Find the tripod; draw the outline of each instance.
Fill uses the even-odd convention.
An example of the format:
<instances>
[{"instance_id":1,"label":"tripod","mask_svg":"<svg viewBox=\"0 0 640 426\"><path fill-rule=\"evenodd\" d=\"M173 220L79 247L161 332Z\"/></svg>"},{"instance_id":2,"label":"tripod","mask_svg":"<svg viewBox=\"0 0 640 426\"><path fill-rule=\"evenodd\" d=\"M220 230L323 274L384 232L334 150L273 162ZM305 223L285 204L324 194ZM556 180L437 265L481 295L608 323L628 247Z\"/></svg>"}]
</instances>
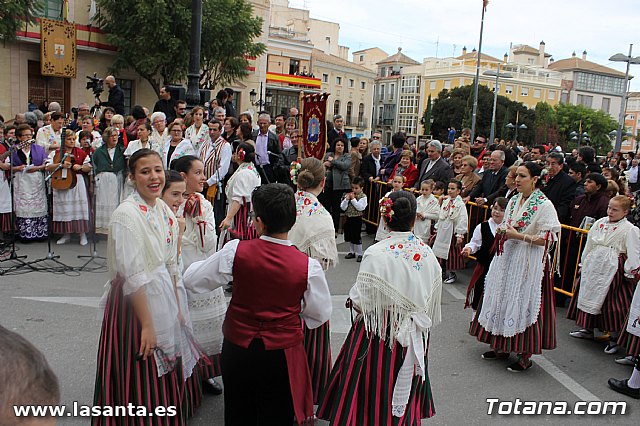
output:
<instances>
[{"instance_id":1,"label":"tripod","mask_svg":"<svg viewBox=\"0 0 640 426\"><path fill-rule=\"evenodd\" d=\"M88 269L87 266L93 262L97 259L107 260L106 258L97 254L96 245L97 245L96 222L96 184L94 167L92 154L89 154L89 161L92 167L90 174L89 172L90 185L93 189L92 191L88 191L91 198L90 215L90 232L91 234L90 255L78 255L77 259L87 259L85 263L76 269L78 271L83 271ZM102 264L98 264L99 266L92 270L104 268L106 265Z\"/></svg>"},{"instance_id":2,"label":"tripod","mask_svg":"<svg viewBox=\"0 0 640 426\"><path fill-rule=\"evenodd\" d=\"M17 237L15 221L15 212L14 181L15 177L14 170L13 153L9 154L10 174L10 178L9 182L12 207L10 224L10 228L14 231L14 234L11 243L11 250L8 258L0 262L1 263L8 261L14 263L8 268L0 268L0 275L4 275L7 273L15 271L25 266L32 268L28 263L23 261L27 257L26 255L18 256L16 252L16 248L15 241ZM16 149L15 141L13 146L9 147L10 151Z\"/></svg>"},{"instance_id":3,"label":"tripod","mask_svg":"<svg viewBox=\"0 0 640 426\"><path fill-rule=\"evenodd\" d=\"M50 181L53 174L52 172L48 177L43 176L47 198L47 242L48 252L46 257L29 262L29 266L34 270L39 271L43 271L63 273L67 271L72 271L75 269L59 260L60 256L53 253L51 241L52 239L53 203L53 189L52 185L47 186L47 181ZM60 158L62 162L62 153L64 149L64 140L67 128L64 126L61 131ZM33 265L45 261L50 261L56 264L58 267L51 267L47 266L43 267L34 267Z\"/></svg>"}]
</instances>

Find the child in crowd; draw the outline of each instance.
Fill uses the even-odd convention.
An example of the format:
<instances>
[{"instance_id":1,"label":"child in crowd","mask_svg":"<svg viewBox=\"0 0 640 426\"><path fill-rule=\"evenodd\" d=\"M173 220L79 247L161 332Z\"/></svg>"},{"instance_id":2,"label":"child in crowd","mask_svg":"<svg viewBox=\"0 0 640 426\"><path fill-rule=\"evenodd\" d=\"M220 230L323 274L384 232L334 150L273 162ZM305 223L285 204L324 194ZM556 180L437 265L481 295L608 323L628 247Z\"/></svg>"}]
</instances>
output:
<instances>
[{"instance_id":1,"label":"child in crowd","mask_svg":"<svg viewBox=\"0 0 640 426\"><path fill-rule=\"evenodd\" d=\"M394 176L394 177L391 183L392 187L392 190L386 193L383 199L388 197L393 192L400 191L403 187L406 179L403 175ZM380 219L379 222L374 243L381 241L385 239L389 236L389 232L384 221L385 220Z\"/></svg>"},{"instance_id":2,"label":"child in crowd","mask_svg":"<svg viewBox=\"0 0 640 426\"><path fill-rule=\"evenodd\" d=\"M475 253L477 264L473 272L467 292L465 307L471 306L474 312L474 317L484 290L485 279L491 262L495 253L494 243L496 231L503 221L504 215L508 200L503 197L497 197L491 207L491 216L488 220L477 225L474 231L470 242L463 247L461 255L466 258Z\"/></svg>"},{"instance_id":3,"label":"child in crowd","mask_svg":"<svg viewBox=\"0 0 640 426\"><path fill-rule=\"evenodd\" d=\"M448 196L443 199L440 210L438 222L436 226L437 232L433 248L434 253L441 263L444 283L449 284L456 282L457 277L454 270L463 269L466 264L459 248L464 242L464 237L467 232L468 224L467 211L465 205L460 196L462 188L462 182L453 178L448 184ZM448 269L449 273L445 274Z\"/></svg>"},{"instance_id":4,"label":"child in crowd","mask_svg":"<svg viewBox=\"0 0 640 426\"><path fill-rule=\"evenodd\" d=\"M567 315L569 319L575 320L580 329L570 333L571 337L594 340L594 328L610 332L610 341L603 351L608 354L618 353L618 336L624 327L636 284L636 280L632 272L640 267L640 230L626 219L631 203L628 197L619 195L612 198L609 203L606 217L598 219L591 227L587 236L587 242L582 254L580 279L576 283L574 293Z\"/></svg>"},{"instance_id":5,"label":"child in crowd","mask_svg":"<svg viewBox=\"0 0 640 426\"><path fill-rule=\"evenodd\" d=\"M421 183L420 190L421 194L417 199L417 210L416 221L414 227L414 234L419 237L425 242L429 241L431 234L431 226L438 219L440 207L438 199L432 194L435 184L435 183L431 178Z\"/></svg>"},{"instance_id":6,"label":"child in crowd","mask_svg":"<svg viewBox=\"0 0 640 426\"><path fill-rule=\"evenodd\" d=\"M447 186L444 182L440 181L437 181L434 186L433 193L433 195L437 198L438 198L439 203L441 204L444 197L444 194L447 188Z\"/></svg>"},{"instance_id":7,"label":"child in crowd","mask_svg":"<svg viewBox=\"0 0 640 426\"><path fill-rule=\"evenodd\" d=\"M356 262L361 262L363 253L361 233L362 231L362 215L367 206L367 198L363 191L364 183L364 179L359 176L355 176L351 184L352 192L346 193L340 205L341 209L345 212L346 217L345 230L345 241L350 243L350 248L349 252L344 259L352 259L357 257Z\"/></svg>"}]
</instances>

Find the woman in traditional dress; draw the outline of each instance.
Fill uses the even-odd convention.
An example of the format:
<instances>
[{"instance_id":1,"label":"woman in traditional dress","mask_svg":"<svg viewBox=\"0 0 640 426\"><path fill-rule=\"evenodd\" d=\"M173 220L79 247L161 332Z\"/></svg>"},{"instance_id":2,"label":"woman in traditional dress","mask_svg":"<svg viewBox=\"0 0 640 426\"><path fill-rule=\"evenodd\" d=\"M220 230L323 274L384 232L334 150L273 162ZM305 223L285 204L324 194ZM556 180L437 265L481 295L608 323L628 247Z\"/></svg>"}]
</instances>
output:
<instances>
[{"instance_id":1,"label":"woman in traditional dress","mask_svg":"<svg viewBox=\"0 0 640 426\"><path fill-rule=\"evenodd\" d=\"M103 139L104 143L101 147L97 149L93 156L95 177L96 217L96 228L98 232L106 233L112 214L120 203L124 177L126 170L124 152L124 147L119 141L119 133L117 129L109 126L103 133Z\"/></svg>"},{"instance_id":2,"label":"woman in traditional dress","mask_svg":"<svg viewBox=\"0 0 640 426\"><path fill-rule=\"evenodd\" d=\"M496 236L499 246L486 277L484 294L476 315L470 327L470 333L482 342L490 344L491 350L481 355L485 360L508 359L511 351L518 354L518 360L507 367L510 372L521 372L532 367L531 354L540 354L543 349L550 350L556 347L555 322L555 305L551 261L548 254L549 246L557 240L560 224L553 203L538 189L542 168L533 162L527 162L517 168L516 183L518 194L508 202L504 219L505 227L499 228Z\"/></svg>"},{"instance_id":3,"label":"woman in traditional dress","mask_svg":"<svg viewBox=\"0 0 640 426\"><path fill-rule=\"evenodd\" d=\"M4 140L4 125L0 125L0 233L1 231L5 240L8 233L12 232L13 230L11 226L12 204L11 199L11 190L9 182L10 172L10 162L9 153L10 145ZM1 156L7 156L3 161Z\"/></svg>"},{"instance_id":4,"label":"woman in traditional dress","mask_svg":"<svg viewBox=\"0 0 640 426\"><path fill-rule=\"evenodd\" d=\"M427 351L430 328L441 321L441 296L442 282L440 265L428 245L411 232L416 216L416 201L414 195L406 191L397 191L381 201L381 214L391 232L388 238L366 249L355 284L350 291L347 303L355 309L358 315L348 334L331 373L326 391L321 397L318 413L319 418L329 420L332 425L420 425L421 419L431 417L435 414L427 368Z\"/></svg>"},{"instance_id":5,"label":"woman in traditional dress","mask_svg":"<svg viewBox=\"0 0 640 426\"><path fill-rule=\"evenodd\" d=\"M636 283L631 272L640 266L640 230L626 219L631 203L628 197L617 195L609 201L606 217L598 219L591 227L587 236L587 241L581 259L581 276L576 282L574 293L567 315L568 319L573 319L581 329L569 333L573 338L594 339L594 328L610 332L610 340L604 351L610 355L618 352L617 340L625 324Z\"/></svg>"},{"instance_id":6,"label":"woman in traditional dress","mask_svg":"<svg viewBox=\"0 0 640 426\"><path fill-rule=\"evenodd\" d=\"M201 193L206 180L203 162L196 157L188 155L180 158L172 163L172 170L178 171L186 183L185 199L178 210L178 217L184 217L186 224L185 232L182 238L181 249L182 269L183 273L193 263L207 258L216 252L217 244L217 238L213 206ZM185 284L187 291L190 315L193 323L194 337L200 346L209 357L211 363L203 368L202 376L204 379L203 383L207 391L214 394L222 394L222 388L213 378L221 375L220 358L223 337L222 332L222 324L224 320L227 308L224 292L221 287L206 293L195 293L186 281Z\"/></svg>"},{"instance_id":7,"label":"woman in traditional dress","mask_svg":"<svg viewBox=\"0 0 640 426\"><path fill-rule=\"evenodd\" d=\"M166 119L166 115L160 111L156 111L150 116L151 124L153 129L150 138L159 146L160 150L162 150L166 141L168 140L168 132Z\"/></svg>"},{"instance_id":8,"label":"woman in traditional dress","mask_svg":"<svg viewBox=\"0 0 640 426\"><path fill-rule=\"evenodd\" d=\"M204 109L200 106L195 106L191 112L193 119L193 124L185 130L185 138L191 141L194 150L196 154L199 153L200 148L209 138L208 126L204 122Z\"/></svg>"},{"instance_id":9,"label":"woman in traditional dress","mask_svg":"<svg viewBox=\"0 0 640 426\"><path fill-rule=\"evenodd\" d=\"M318 200L318 195L324 190L325 176L325 170L321 161L315 158L306 158L301 161L301 167L296 176L298 190L296 194L297 217L296 222L289 233L289 240L301 251L310 257L319 261L325 271L338 264L338 256L335 238L335 231L331 215ZM330 332L329 321L319 327L312 330L305 326L304 342L311 375L314 403L317 404L319 396L326 387L331 367Z\"/></svg>"},{"instance_id":10,"label":"woman in traditional dress","mask_svg":"<svg viewBox=\"0 0 640 426\"><path fill-rule=\"evenodd\" d=\"M53 210L52 233L64 235L57 242L58 246L70 241L72 232L80 235L80 245L85 246L88 242L86 234L89 230L89 206L86 186L83 174L88 173L91 169L90 159L86 155L82 149L76 147L76 135L72 130L66 129L64 133L64 145L62 149L51 152L48 158L46 170L52 172L58 169L69 169L71 173L76 173L76 184L72 188L61 190L53 188ZM65 157L70 159L64 162Z\"/></svg>"},{"instance_id":11,"label":"woman in traditional dress","mask_svg":"<svg viewBox=\"0 0 640 426\"><path fill-rule=\"evenodd\" d=\"M129 172L137 190L117 208L112 217L108 246L108 262L111 277L101 303L104 308L102 327L99 343L94 401L95 406L143 406L152 414L157 407L175 407L175 416L153 417L151 425L183 425L193 407L188 408L191 395L186 389L185 381L190 377L200 355L191 335L191 328L184 290L180 285L180 273L178 263L178 243L181 231L172 210L160 199L165 180L164 164L158 153L144 148L133 155L129 163ZM93 425L114 424L114 417L93 417ZM119 418L119 424L138 425L140 420L134 417Z\"/></svg>"},{"instance_id":12,"label":"woman in traditional dress","mask_svg":"<svg viewBox=\"0 0 640 426\"><path fill-rule=\"evenodd\" d=\"M257 238L257 234L254 226L249 216L251 209L251 195L254 189L261 185L261 181L260 176L253 162L255 158L255 147L242 141L239 145L235 153L235 162L239 166L227 183L226 190L226 195L229 202L226 216L221 223L220 227L222 231L219 240L220 245L225 244L228 240L237 238L243 240Z\"/></svg>"},{"instance_id":13,"label":"woman in traditional dress","mask_svg":"<svg viewBox=\"0 0 640 426\"><path fill-rule=\"evenodd\" d=\"M136 151L144 148L153 150L162 153L162 149L158 143L153 139L150 138L151 130L151 125L145 122L139 125L137 129L138 139L130 142L124 152L125 159L131 157ZM128 178L125 181L121 198L123 200L127 198L133 191L133 184Z\"/></svg>"},{"instance_id":14,"label":"woman in traditional dress","mask_svg":"<svg viewBox=\"0 0 640 426\"><path fill-rule=\"evenodd\" d=\"M76 132L77 141L76 141L79 146L82 147L80 143L80 135L82 131L89 132L92 136L92 141L91 146L95 149L99 148L103 143L101 133L95 130L94 121L93 117L88 115L81 118L81 129Z\"/></svg>"},{"instance_id":15,"label":"woman in traditional dress","mask_svg":"<svg viewBox=\"0 0 640 426\"><path fill-rule=\"evenodd\" d=\"M47 156L45 148L37 144L30 144L12 154L13 169L14 201L16 220L16 229L20 238L24 241L41 240L48 237L48 218L46 189L43 173ZM25 142L33 138L33 133L29 125L23 124L16 129L16 134L19 142Z\"/></svg>"},{"instance_id":16,"label":"woman in traditional dress","mask_svg":"<svg viewBox=\"0 0 640 426\"><path fill-rule=\"evenodd\" d=\"M196 155L196 152L193 147L192 143L188 139L184 139L183 136L182 123L174 121L168 127L170 138L171 139L164 144L162 155L164 164L166 169L169 169L172 161L185 155Z\"/></svg>"}]
</instances>

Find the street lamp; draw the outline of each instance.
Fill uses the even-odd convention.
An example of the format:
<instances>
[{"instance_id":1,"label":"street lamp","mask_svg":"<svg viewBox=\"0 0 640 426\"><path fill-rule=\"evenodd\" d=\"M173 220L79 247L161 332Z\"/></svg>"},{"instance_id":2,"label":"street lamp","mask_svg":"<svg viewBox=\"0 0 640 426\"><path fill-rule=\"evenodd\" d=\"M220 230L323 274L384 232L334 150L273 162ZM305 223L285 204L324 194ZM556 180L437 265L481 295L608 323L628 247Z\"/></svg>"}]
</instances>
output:
<instances>
[{"instance_id":1,"label":"street lamp","mask_svg":"<svg viewBox=\"0 0 640 426\"><path fill-rule=\"evenodd\" d=\"M494 96L493 107L491 128L489 142L493 143L495 135L496 108L497 102L498 90L499 78L513 78L513 75L507 72L500 74L500 64L498 64L497 71L489 70L483 72L483 75L496 77L495 81Z\"/></svg>"},{"instance_id":2,"label":"street lamp","mask_svg":"<svg viewBox=\"0 0 640 426\"><path fill-rule=\"evenodd\" d=\"M200 59L201 41L202 19L202 0L191 0L192 17L191 22L191 32L189 57L188 80L186 95L187 104L190 109L199 104L200 100L199 82L200 78Z\"/></svg>"},{"instance_id":3,"label":"street lamp","mask_svg":"<svg viewBox=\"0 0 640 426\"><path fill-rule=\"evenodd\" d=\"M573 131L569 134L571 140L575 142L577 142L577 148L579 151L581 144L583 140L587 145L590 143L590 139L589 135L586 131L581 134L579 132Z\"/></svg>"},{"instance_id":4,"label":"street lamp","mask_svg":"<svg viewBox=\"0 0 640 426\"><path fill-rule=\"evenodd\" d=\"M509 123L505 126L508 128L514 130L515 128L514 141L517 141L518 131L518 129L525 130L529 129L528 128L524 123L518 126L515 125L511 123Z\"/></svg>"},{"instance_id":5,"label":"street lamp","mask_svg":"<svg viewBox=\"0 0 640 426\"><path fill-rule=\"evenodd\" d=\"M626 55L619 53L614 55L609 58L610 61L617 62L623 62L627 63L625 76L623 98L621 104L619 118L618 128L616 136L614 151L618 153L621 149L622 139L624 128L624 121L626 105L628 96L629 80L629 69L631 64L640 64L640 57L631 57L633 44L630 44L629 53L630 54Z\"/></svg>"},{"instance_id":6,"label":"street lamp","mask_svg":"<svg viewBox=\"0 0 640 426\"><path fill-rule=\"evenodd\" d=\"M263 101L263 82L260 83L259 100L256 102L257 94L254 88L249 93L251 105L258 106L261 111L264 107L271 104L272 98L272 92L265 92L265 98Z\"/></svg>"},{"instance_id":7,"label":"street lamp","mask_svg":"<svg viewBox=\"0 0 640 426\"><path fill-rule=\"evenodd\" d=\"M618 129L614 130L613 130L608 134L612 142L616 140L618 135L619 131ZM633 133L629 132L625 132L622 136L628 138L634 136Z\"/></svg>"}]
</instances>

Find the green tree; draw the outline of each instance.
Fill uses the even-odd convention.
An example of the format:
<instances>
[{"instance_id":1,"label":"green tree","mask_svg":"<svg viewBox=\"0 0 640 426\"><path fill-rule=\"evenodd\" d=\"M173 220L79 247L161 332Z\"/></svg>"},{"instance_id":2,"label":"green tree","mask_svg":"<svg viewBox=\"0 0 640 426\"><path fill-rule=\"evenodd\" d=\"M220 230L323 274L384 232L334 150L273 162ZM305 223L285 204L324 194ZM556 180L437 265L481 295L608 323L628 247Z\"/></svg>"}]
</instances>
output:
<instances>
[{"instance_id":1,"label":"green tree","mask_svg":"<svg viewBox=\"0 0 640 426\"><path fill-rule=\"evenodd\" d=\"M16 39L16 32L22 27L26 27L27 24L31 24L36 22L36 17L42 15L44 8L44 4L43 0L3 0L0 4L0 37L5 41L12 41Z\"/></svg>"},{"instance_id":2,"label":"green tree","mask_svg":"<svg viewBox=\"0 0 640 426\"><path fill-rule=\"evenodd\" d=\"M598 111L579 105L558 104L554 107L557 119L557 126L560 140L566 144L567 151L577 147L577 141L572 141L570 135L572 131L580 132L580 123L582 123L582 132L588 132L590 139L590 144L596 151L599 155L603 154L612 149L612 142L609 136L610 131L617 129L617 122L610 116L602 111Z\"/></svg>"},{"instance_id":3,"label":"green tree","mask_svg":"<svg viewBox=\"0 0 640 426\"><path fill-rule=\"evenodd\" d=\"M428 136L431 132L431 128L432 108L432 98L430 93L428 97L427 107L423 115L423 134Z\"/></svg>"},{"instance_id":4,"label":"green tree","mask_svg":"<svg viewBox=\"0 0 640 426\"><path fill-rule=\"evenodd\" d=\"M253 6L244 0L206 0L203 5L203 16L200 83L202 87L210 89L236 81L248 75L247 68L248 64L247 57L256 57L266 53L266 46L262 43L252 41L261 35L263 18L253 16Z\"/></svg>"},{"instance_id":5,"label":"green tree","mask_svg":"<svg viewBox=\"0 0 640 426\"><path fill-rule=\"evenodd\" d=\"M162 84L181 81L186 75L188 63L191 14L189 8L190 3L186 0L111 0L96 0L98 8L95 22L107 35L107 41L118 49L110 70L114 73L127 68L134 71L147 81L158 94Z\"/></svg>"},{"instance_id":6,"label":"green tree","mask_svg":"<svg viewBox=\"0 0 640 426\"><path fill-rule=\"evenodd\" d=\"M538 102L535 109L535 118L534 122L535 128L535 144L545 144L555 141L550 140L551 133L557 126L556 112L552 106L545 102Z\"/></svg>"}]
</instances>

